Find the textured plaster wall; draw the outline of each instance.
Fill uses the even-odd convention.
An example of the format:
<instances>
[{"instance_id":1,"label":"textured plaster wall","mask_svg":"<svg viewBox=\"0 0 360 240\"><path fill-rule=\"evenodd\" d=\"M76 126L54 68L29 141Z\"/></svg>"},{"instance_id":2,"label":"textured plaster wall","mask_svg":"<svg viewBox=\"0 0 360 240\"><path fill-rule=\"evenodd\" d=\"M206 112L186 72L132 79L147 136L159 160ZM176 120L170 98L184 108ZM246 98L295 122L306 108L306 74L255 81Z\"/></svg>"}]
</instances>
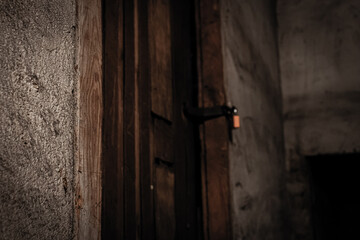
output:
<instances>
[{"instance_id":1,"label":"textured plaster wall","mask_svg":"<svg viewBox=\"0 0 360 240\"><path fill-rule=\"evenodd\" d=\"M256 239L277 240L282 239L282 190L284 166L283 145L283 134L281 92L279 73L276 27L276 10L275 1L267 0L247 0L243 1L229 0L221 0L222 31L223 39L224 68L227 93L229 102L238 107L241 118L241 128L234 131L233 142L230 147L232 203L232 211L234 239Z\"/></svg>"},{"instance_id":2,"label":"textured plaster wall","mask_svg":"<svg viewBox=\"0 0 360 240\"><path fill-rule=\"evenodd\" d=\"M75 23L76 15L74 0L1 0L0 6L0 161L0 239L71 239L73 235L73 157L75 102L74 92L75 80L74 62L75 58Z\"/></svg>"},{"instance_id":3,"label":"textured plaster wall","mask_svg":"<svg viewBox=\"0 0 360 240\"><path fill-rule=\"evenodd\" d=\"M321 1L305 0L294 1L278 0L279 44L284 113L287 183L288 196L287 201L289 234L287 239L312 239L311 219L309 207L309 198L308 175L304 156L323 154L360 152L360 27L360 0L325 0Z\"/></svg>"}]
</instances>

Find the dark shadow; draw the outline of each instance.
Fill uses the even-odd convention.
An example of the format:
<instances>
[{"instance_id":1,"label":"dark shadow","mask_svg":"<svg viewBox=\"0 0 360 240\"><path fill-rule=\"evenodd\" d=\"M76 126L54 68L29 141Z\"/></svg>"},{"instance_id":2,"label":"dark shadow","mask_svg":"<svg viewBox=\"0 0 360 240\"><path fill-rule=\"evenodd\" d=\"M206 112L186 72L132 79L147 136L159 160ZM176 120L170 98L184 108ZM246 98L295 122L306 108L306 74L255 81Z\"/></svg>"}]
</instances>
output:
<instances>
[{"instance_id":1,"label":"dark shadow","mask_svg":"<svg viewBox=\"0 0 360 240\"><path fill-rule=\"evenodd\" d=\"M312 219L314 227L314 240L320 240L360 239L360 232L358 228L360 227L360 196L359 192L360 174L360 154L338 154L334 155L323 155L307 157L310 170L310 182L312 209Z\"/></svg>"}]
</instances>

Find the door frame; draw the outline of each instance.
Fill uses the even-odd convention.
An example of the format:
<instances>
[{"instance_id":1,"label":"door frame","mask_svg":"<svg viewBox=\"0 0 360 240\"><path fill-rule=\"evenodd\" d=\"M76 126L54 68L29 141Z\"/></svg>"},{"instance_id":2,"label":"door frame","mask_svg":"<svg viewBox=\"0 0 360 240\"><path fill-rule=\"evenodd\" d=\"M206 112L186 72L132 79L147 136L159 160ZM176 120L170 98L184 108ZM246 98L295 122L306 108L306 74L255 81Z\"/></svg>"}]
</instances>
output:
<instances>
[{"instance_id":1,"label":"door frame","mask_svg":"<svg viewBox=\"0 0 360 240\"><path fill-rule=\"evenodd\" d=\"M153 235L153 202L140 199L152 199L151 178L149 159L149 144L142 139L149 139L150 130L148 123L151 117L148 113L150 98L147 90L149 86L149 65L147 60L149 51L147 41L148 32L147 25L147 0L119 1L127 11L118 6L115 10L119 13L116 19L120 30L116 36L125 40L122 44L117 43L114 50L121 63L115 68L118 73L109 76L109 69L105 66L107 56L104 52L110 43L106 43L106 34L112 34L105 22L112 18L104 16L103 2L110 0L77 0L78 23L77 36L78 42L76 63L78 67L78 77L77 100L78 108L76 126L76 154L74 171L75 177L74 216L75 224L74 233L77 239L101 239L101 235L106 231L112 231L101 224L101 219L109 218L115 204L123 204L115 212L123 216L118 224L123 227L118 236L122 238L141 239ZM230 193L229 176L229 136L226 119L220 118L206 122L200 126L202 191L204 239L231 239ZM223 65L220 25L220 9L219 0L196 0L195 4L199 90L199 107L208 107L227 104L224 86ZM107 164L110 158L117 162L117 171L108 172L111 167ZM131 107L117 108L123 104L124 98L134 103ZM117 190L118 194L107 196L107 186ZM121 147L111 153L110 157L108 151L114 144ZM109 122L118 127L118 131L109 131ZM113 186L120 181L124 183L123 187ZM112 85L114 80L125 83ZM113 92L114 88L108 88L109 84L119 91ZM123 142L125 134L129 140ZM108 199L114 198L118 200L114 202Z\"/></svg>"},{"instance_id":2,"label":"door frame","mask_svg":"<svg viewBox=\"0 0 360 240\"><path fill-rule=\"evenodd\" d=\"M75 125L74 184L74 234L76 239L101 239L101 216L102 176L101 172L102 156L102 131L103 109L103 70L102 23L101 0L77 0L76 5L78 22L76 28L76 37L77 41L75 65L77 84L74 94L76 97L77 109Z\"/></svg>"},{"instance_id":3,"label":"door frame","mask_svg":"<svg viewBox=\"0 0 360 240\"><path fill-rule=\"evenodd\" d=\"M204 230L204 239L231 239L232 237L230 190L229 167L229 127L225 118L219 118L206 122L200 126L201 149L202 181L203 212ZM196 8L198 52L199 107L209 107L227 104L225 88L223 62L221 35L220 0L196 0Z\"/></svg>"}]
</instances>

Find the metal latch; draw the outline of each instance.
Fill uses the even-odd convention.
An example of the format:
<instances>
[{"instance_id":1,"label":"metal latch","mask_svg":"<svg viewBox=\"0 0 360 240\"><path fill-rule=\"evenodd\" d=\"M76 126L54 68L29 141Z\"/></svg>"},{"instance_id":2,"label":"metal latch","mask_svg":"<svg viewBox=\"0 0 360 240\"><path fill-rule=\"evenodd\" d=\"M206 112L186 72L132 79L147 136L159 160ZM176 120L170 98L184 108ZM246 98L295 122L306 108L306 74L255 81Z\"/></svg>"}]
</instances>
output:
<instances>
[{"instance_id":1,"label":"metal latch","mask_svg":"<svg viewBox=\"0 0 360 240\"><path fill-rule=\"evenodd\" d=\"M240 118L238 114L238 111L236 107L230 107L225 105L223 106L217 106L205 108L196 108L185 106L184 109L184 114L191 120L200 123L206 122L205 121L224 116L228 119L231 129L236 129L240 127Z\"/></svg>"}]
</instances>

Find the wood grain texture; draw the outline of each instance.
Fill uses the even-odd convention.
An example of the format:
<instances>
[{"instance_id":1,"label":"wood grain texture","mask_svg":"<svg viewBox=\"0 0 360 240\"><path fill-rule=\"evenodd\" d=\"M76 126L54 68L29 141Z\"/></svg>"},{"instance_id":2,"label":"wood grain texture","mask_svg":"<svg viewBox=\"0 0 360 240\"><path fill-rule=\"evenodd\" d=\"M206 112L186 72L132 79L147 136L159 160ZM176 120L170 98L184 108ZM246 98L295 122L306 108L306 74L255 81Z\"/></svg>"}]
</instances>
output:
<instances>
[{"instance_id":1,"label":"wood grain texture","mask_svg":"<svg viewBox=\"0 0 360 240\"><path fill-rule=\"evenodd\" d=\"M79 72L79 84L78 89L79 93L78 106L77 141L77 159L75 163L75 189L76 193L75 200L75 235L77 239L91 240L92 239L100 239L101 223L101 159L102 137L102 120L103 114L102 109L103 105L102 94L102 27L101 4L101 0L78 0L78 14L79 20L78 33L79 43L77 56L77 60Z\"/></svg>"},{"instance_id":2,"label":"wood grain texture","mask_svg":"<svg viewBox=\"0 0 360 240\"><path fill-rule=\"evenodd\" d=\"M103 0L104 16L104 81L103 85L104 95L103 159L103 185L102 208L102 239L122 239L124 235L124 173L123 169L124 161L124 136L123 132L124 126L124 111L123 107L124 101L123 91L124 73L124 67L123 52L124 46L123 25L124 27L123 5L123 1Z\"/></svg>"},{"instance_id":3,"label":"wood grain texture","mask_svg":"<svg viewBox=\"0 0 360 240\"><path fill-rule=\"evenodd\" d=\"M136 201L135 192L135 163L136 159L135 146L135 74L135 47L134 39L135 35L134 20L134 1L124 1L124 63L125 72L124 77L124 127L123 131L124 137L124 195L124 215L125 219L124 226L124 239L136 239L136 210L135 199Z\"/></svg>"},{"instance_id":4,"label":"wood grain texture","mask_svg":"<svg viewBox=\"0 0 360 240\"><path fill-rule=\"evenodd\" d=\"M156 237L157 240L166 240L175 239L175 224L176 226L175 217L174 182L174 174L167 166L161 165L156 166L155 173L155 215Z\"/></svg>"},{"instance_id":5,"label":"wood grain texture","mask_svg":"<svg viewBox=\"0 0 360 240\"><path fill-rule=\"evenodd\" d=\"M156 114L171 121L172 117L172 64L171 33L170 10L170 0L151 0L149 3L149 16L148 14L149 22L149 41L151 87L151 95L152 111Z\"/></svg>"},{"instance_id":6,"label":"wood grain texture","mask_svg":"<svg viewBox=\"0 0 360 240\"><path fill-rule=\"evenodd\" d=\"M167 122L161 119L155 118L154 117L153 124L153 140L152 140L154 148L154 158L165 162L172 163L174 162L174 159L173 136L174 138L172 126Z\"/></svg>"},{"instance_id":7,"label":"wood grain texture","mask_svg":"<svg viewBox=\"0 0 360 240\"><path fill-rule=\"evenodd\" d=\"M201 195L200 164L200 160L198 156L199 139L197 125L191 120L185 117L183 111L184 105L193 107L197 107L197 103L196 44L194 6L193 0L183 0L181 1L172 1L172 24L173 67L174 97L174 119L172 123L173 132L175 187L175 203L176 225L176 239L202 239Z\"/></svg>"},{"instance_id":8,"label":"wood grain texture","mask_svg":"<svg viewBox=\"0 0 360 240\"><path fill-rule=\"evenodd\" d=\"M139 64L138 69L139 112L139 127L141 130L139 134L140 136L139 147L141 155L139 157L140 168L141 204L141 225L140 232L141 230L140 239L147 239L151 240L155 239L154 218L154 205L153 182L152 168L153 158L151 157L150 148L151 102L151 97L149 89L151 88L150 79L150 74L148 30L148 0L138 0L137 9L139 18L138 23L138 57Z\"/></svg>"},{"instance_id":9,"label":"wood grain texture","mask_svg":"<svg viewBox=\"0 0 360 240\"><path fill-rule=\"evenodd\" d=\"M141 178L140 157L141 153L140 152L140 124L139 101L139 43L139 13L138 0L135 0L134 3L134 60L135 76L134 74L135 82L135 87L134 91L135 97L134 112L135 122L134 120L135 144L135 200L136 234L136 238L137 240L141 239Z\"/></svg>"},{"instance_id":10,"label":"wood grain texture","mask_svg":"<svg viewBox=\"0 0 360 240\"><path fill-rule=\"evenodd\" d=\"M220 118L214 120L208 121L201 127L201 134L203 149L202 158L203 195L204 230L205 239L231 239L230 193L229 186L229 167L228 144L229 140L227 123L225 118ZM226 103L224 84L221 42L219 0L199 0L197 12L198 16L198 31L199 65L200 85L199 83L200 97L199 101L201 107L209 107L217 105L222 105Z\"/></svg>"}]
</instances>

